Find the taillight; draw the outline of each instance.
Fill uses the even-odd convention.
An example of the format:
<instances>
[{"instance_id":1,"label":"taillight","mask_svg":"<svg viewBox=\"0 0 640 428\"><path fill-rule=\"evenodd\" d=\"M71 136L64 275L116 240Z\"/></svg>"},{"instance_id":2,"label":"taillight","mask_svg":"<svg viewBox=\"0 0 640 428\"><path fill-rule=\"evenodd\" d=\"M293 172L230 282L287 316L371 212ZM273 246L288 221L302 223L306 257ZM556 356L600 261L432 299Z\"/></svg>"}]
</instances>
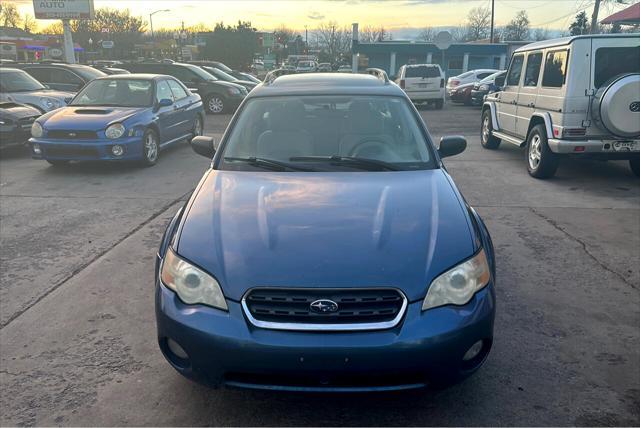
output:
<instances>
[{"instance_id":1,"label":"taillight","mask_svg":"<svg viewBox=\"0 0 640 428\"><path fill-rule=\"evenodd\" d=\"M451 86L455 86L459 85L460 81L458 80L454 80L456 79L450 81Z\"/></svg>"},{"instance_id":2,"label":"taillight","mask_svg":"<svg viewBox=\"0 0 640 428\"><path fill-rule=\"evenodd\" d=\"M444 78L441 78L440 84L440 88L444 88L445 84L445 82Z\"/></svg>"},{"instance_id":3,"label":"taillight","mask_svg":"<svg viewBox=\"0 0 640 428\"><path fill-rule=\"evenodd\" d=\"M574 137L585 136L586 134L586 129L584 128L563 128L563 137Z\"/></svg>"},{"instance_id":4,"label":"taillight","mask_svg":"<svg viewBox=\"0 0 640 428\"><path fill-rule=\"evenodd\" d=\"M405 87L405 81L406 80L402 79L400 81L400 88L404 89Z\"/></svg>"}]
</instances>

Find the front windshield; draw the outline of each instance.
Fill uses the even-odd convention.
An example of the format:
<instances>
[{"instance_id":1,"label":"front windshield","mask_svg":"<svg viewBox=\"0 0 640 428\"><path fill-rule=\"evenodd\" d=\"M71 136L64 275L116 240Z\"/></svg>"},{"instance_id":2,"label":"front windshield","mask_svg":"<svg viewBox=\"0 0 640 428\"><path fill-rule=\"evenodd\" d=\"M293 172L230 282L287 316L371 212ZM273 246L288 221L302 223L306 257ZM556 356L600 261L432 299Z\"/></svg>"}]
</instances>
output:
<instances>
[{"instance_id":1,"label":"front windshield","mask_svg":"<svg viewBox=\"0 0 640 428\"><path fill-rule=\"evenodd\" d=\"M40 82L22 70L3 70L0 74L0 87L3 92L27 92L47 89Z\"/></svg>"},{"instance_id":2,"label":"front windshield","mask_svg":"<svg viewBox=\"0 0 640 428\"><path fill-rule=\"evenodd\" d=\"M204 80L210 80L208 81L217 80L216 78L206 71L199 67L194 65L188 64L182 64L197 75Z\"/></svg>"},{"instance_id":3,"label":"front windshield","mask_svg":"<svg viewBox=\"0 0 640 428\"><path fill-rule=\"evenodd\" d=\"M151 80L133 79L99 79L91 82L73 99L70 105L96 106L146 107L152 105L153 95L153 85Z\"/></svg>"},{"instance_id":4,"label":"front windshield","mask_svg":"<svg viewBox=\"0 0 640 428\"><path fill-rule=\"evenodd\" d=\"M318 95L310 96L256 98L249 101L242 110L224 147L220 169L253 170L261 166L238 161L252 159L271 160L292 165L299 170L312 171L412 170L433 168L434 164L426 138L413 112L404 98L384 96L363 96ZM370 161L368 167L362 162L354 162L355 158Z\"/></svg>"}]
</instances>

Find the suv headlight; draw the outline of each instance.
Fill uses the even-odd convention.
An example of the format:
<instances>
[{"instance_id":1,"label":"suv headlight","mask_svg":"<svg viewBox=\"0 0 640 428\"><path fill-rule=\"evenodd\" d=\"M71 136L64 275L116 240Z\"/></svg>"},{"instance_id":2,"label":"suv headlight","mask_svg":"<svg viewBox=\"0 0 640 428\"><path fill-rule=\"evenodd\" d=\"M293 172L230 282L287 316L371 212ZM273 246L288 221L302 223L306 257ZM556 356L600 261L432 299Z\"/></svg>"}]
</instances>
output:
<instances>
[{"instance_id":1,"label":"suv headlight","mask_svg":"<svg viewBox=\"0 0 640 428\"><path fill-rule=\"evenodd\" d=\"M44 133L42 125L36 121L32 125L31 130L31 134L34 138L38 138L42 137L43 133Z\"/></svg>"},{"instance_id":2,"label":"suv headlight","mask_svg":"<svg viewBox=\"0 0 640 428\"><path fill-rule=\"evenodd\" d=\"M121 123L117 123L111 125L106 128L105 133L106 137L110 139L114 139L119 138L125 133L125 127Z\"/></svg>"},{"instance_id":3,"label":"suv headlight","mask_svg":"<svg viewBox=\"0 0 640 428\"><path fill-rule=\"evenodd\" d=\"M176 292L179 298L186 304L203 304L227 311L228 309L223 293L217 281L211 276L203 271L180 258L169 248L162 263L161 272L161 280L166 286Z\"/></svg>"},{"instance_id":4,"label":"suv headlight","mask_svg":"<svg viewBox=\"0 0 640 428\"><path fill-rule=\"evenodd\" d=\"M424 310L449 304L459 305L463 305L469 302L475 293L487 285L490 279L490 270L485 252L482 248L476 255L439 276L431 283L426 296L423 302L422 310Z\"/></svg>"},{"instance_id":5,"label":"suv headlight","mask_svg":"<svg viewBox=\"0 0 640 428\"><path fill-rule=\"evenodd\" d=\"M237 88L233 87L228 88L229 95L239 95L241 94L241 90Z\"/></svg>"},{"instance_id":6,"label":"suv headlight","mask_svg":"<svg viewBox=\"0 0 640 428\"><path fill-rule=\"evenodd\" d=\"M487 84L483 84L479 86L479 90L484 91L485 91L489 90L489 86Z\"/></svg>"}]
</instances>

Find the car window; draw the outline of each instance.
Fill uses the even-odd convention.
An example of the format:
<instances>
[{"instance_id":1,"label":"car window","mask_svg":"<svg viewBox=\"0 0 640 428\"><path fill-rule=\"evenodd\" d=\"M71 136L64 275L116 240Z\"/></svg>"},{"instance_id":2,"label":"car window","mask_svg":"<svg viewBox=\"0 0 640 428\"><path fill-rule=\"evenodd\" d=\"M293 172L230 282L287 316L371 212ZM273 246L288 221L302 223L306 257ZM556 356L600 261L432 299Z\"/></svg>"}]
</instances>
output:
<instances>
[{"instance_id":1,"label":"car window","mask_svg":"<svg viewBox=\"0 0 640 428\"><path fill-rule=\"evenodd\" d=\"M434 167L427 140L418 121L407 101L401 97L326 95L252 98L238 114L238 118L223 146L223 157L247 158L254 157L299 163L291 158L310 156L344 156L364 158L391 163L404 170L429 169ZM298 162L317 171L343 170L352 172L354 167L310 160ZM245 163L222 161L221 169L246 169L255 168Z\"/></svg>"},{"instance_id":2,"label":"car window","mask_svg":"<svg viewBox=\"0 0 640 428\"><path fill-rule=\"evenodd\" d=\"M43 85L33 77L27 73L21 70L2 70L0 73L0 87L3 92L26 92L46 89Z\"/></svg>"},{"instance_id":3,"label":"car window","mask_svg":"<svg viewBox=\"0 0 640 428\"><path fill-rule=\"evenodd\" d=\"M184 98L188 96L187 92L184 89L179 83L174 80L167 80L168 84L171 89L172 92L175 100L179 100Z\"/></svg>"},{"instance_id":4,"label":"car window","mask_svg":"<svg viewBox=\"0 0 640 428\"><path fill-rule=\"evenodd\" d=\"M542 86L547 87L554 87L559 88L563 86L565 82L566 75L567 55L568 51L564 50L560 51L555 51L546 53L545 63L542 82Z\"/></svg>"},{"instance_id":5,"label":"car window","mask_svg":"<svg viewBox=\"0 0 640 428\"><path fill-rule=\"evenodd\" d=\"M481 79L480 80L485 78L492 74L492 72L482 72L477 75L477 79Z\"/></svg>"},{"instance_id":6,"label":"car window","mask_svg":"<svg viewBox=\"0 0 640 428\"><path fill-rule=\"evenodd\" d=\"M457 76L457 78L462 79L464 79L473 75L473 72L471 71L467 72L466 72Z\"/></svg>"},{"instance_id":7,"label":"car window","mask_svg":"<svg viewBox=\"0 0 640 428\"><path fill-rule=\"evenodd\" d=\"M629 73L640 73L640 45L633 47L614 47L600 48L596 50L595 59L594 85L597 89L611 79L619 75Z\"/></svg>"},{"instance_id":8,"label":"car window","mask_svg":"<svg viewBox=\"0 0 640 428\"><path fill-rule=\"evenodd\" d=\"M440 77L440 73L437 67L419 66L413 67L406 67L405 77L408 78L416 77L425 78L429 78Z\"/></svg>"},{"instance_id":9,"label":"car window","mask_svg":"<svg viewBox=\"0 0 640 428\"><path fill-rule=\"evenodd\" d=\"M69 105L99 106L143 107L152 105L153 95L153 86L151 80L131 79L98 79L90 82L82 89L72 101Z\"/></svg>"},{"instance_id":10,"label":"car window","mask_svg":"<svg viewBox=\"0 0 640 428\"><path fill-rule=\"evenodd\" d=\"M532 53L528 54L526 67L525 74L524 86L528 86L533 87L537 86L541 67L542 59L542 52Z\"/></svg>"},{"instance_id":11,"label":"car window","mask_svg":"<svg viewBox=\"0 0 640 428\"><path fill-rule=\"evenodd\" d=\"M520 80L522 68L524 60L524 55L520 54L521 55L515 55L512 60L507 76L506 82L506 86L517 86Z\"/></svg>"},{"instance_id":12,"label":"car window","mask_svg":"<svg viewBox=\"0 0 640 428\"><path fill-rule=\"evenodd\" d=\"M71 72L63 69L51 69L51 82L54 83L66 84L75 85L83 85L84 83L78 76Z\"/></svg>"},{"instance_id":13,"label":"car window","mask_svg":"<svg viewBox=\"0 0 640 428\"><path fill-rule=\"evenodd\" d=\"M39 81L45 83L52 82L51 77L51 70L47 68L26 68L25 71Z\"/></svg>"},{"instance_id":14,"label":"car window","mask_svg":"<svg viewBox=\"0 0 640 428\"><path fill-rule=\"evenodd\" d=\"M157 83L156 90L156 101L159 102L163 99L169 99L173 101L174 97L172 92L166 80L162 80Z\"/></svg>"},{"instance_id":15,"label":"car window","mask_svg":"<svg viewBox=\"0 0 640 428\"><path fill-rule=\"evenodd\" d=\"M189 82L194 82L196 79L196 75L191 70L181 66L174 66L170 67L170 71L167 73L176 78L184 83Z\"/></svg>"}]
</instances>

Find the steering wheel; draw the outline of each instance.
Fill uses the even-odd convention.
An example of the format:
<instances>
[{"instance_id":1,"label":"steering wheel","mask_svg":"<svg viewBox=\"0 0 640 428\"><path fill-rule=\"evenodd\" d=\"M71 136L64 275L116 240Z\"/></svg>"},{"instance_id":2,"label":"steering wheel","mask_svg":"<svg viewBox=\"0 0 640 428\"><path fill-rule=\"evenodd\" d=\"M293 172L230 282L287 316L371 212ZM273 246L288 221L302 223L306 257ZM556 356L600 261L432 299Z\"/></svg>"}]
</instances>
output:
<instances>
[{"instance_id":1,"label":"steering wheel","mask_svg":"<svg viewBox=\"0 0 640 428\"><path fill-rule=\"evenodd\" d=\"M357 143L351 150L348 155L351 157L360 157L388 161L395 158L395 153L388 147L388 143L379 138L372 137L364 139Z\"/></svg>"}]
</instances>

